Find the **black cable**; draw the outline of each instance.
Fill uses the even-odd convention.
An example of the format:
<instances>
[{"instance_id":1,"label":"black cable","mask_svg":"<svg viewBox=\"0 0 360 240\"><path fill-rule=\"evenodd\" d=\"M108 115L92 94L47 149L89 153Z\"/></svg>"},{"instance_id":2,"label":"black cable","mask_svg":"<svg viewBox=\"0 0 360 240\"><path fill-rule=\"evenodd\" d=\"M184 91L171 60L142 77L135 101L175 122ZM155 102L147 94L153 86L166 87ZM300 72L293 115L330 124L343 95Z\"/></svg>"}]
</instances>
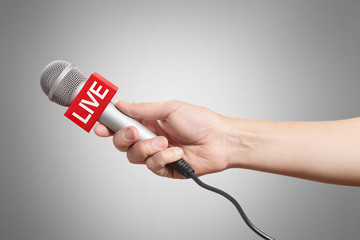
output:
<instances>
[{"instance_id":1,"label":"black cable","mask_svg":"<svg viewBox=\"0 0 360 240\"><path fill-rule=\"evenodd\" d=\"M187 178L191 178L200 186L208 190L219 194L228 199L235 206L242 218L249 227L257 234L264 239L271 240L276 240L264 233L255 226L248 218L238 202L231 196L227 193L221 190L206 184L199 179L195 174L195 172L191 167L184 159L181 159L177 161L169 164L167 166L177 171L185 177Z\"/></svg>"},{"instance_id":2,"label":"black cable","mask_svg":"<svg viewBox=\"0 0 360 240\"><path fill-rule=\"evenodd\" d=\"M194 173L191 173L190 176L198 185L208 190L219 194L226 198L231 202L233 203L233 204L237 209L242 218L249 227L257 234L264 239L270 240L274 240L275 239L271 237L266 234L257 228L248 218L238 202L231 196L227 193L221 190L206 184L199 179Z\"/></svg>"}]
</instances>

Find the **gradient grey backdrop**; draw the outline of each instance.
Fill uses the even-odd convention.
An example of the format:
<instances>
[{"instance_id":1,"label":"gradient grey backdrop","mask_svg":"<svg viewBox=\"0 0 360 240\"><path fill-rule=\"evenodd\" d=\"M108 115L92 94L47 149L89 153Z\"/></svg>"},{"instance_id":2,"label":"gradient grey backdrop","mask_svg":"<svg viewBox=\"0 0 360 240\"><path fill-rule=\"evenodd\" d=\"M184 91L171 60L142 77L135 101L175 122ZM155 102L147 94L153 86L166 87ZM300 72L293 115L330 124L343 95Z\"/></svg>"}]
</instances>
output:
<instances>
[{"instance_id":1,"label":"gradient grey backdrop","mask_svg":"<svg viewBox=\"0 0 360 240\"><path fill-rule=\"evenodd\" d=\"M97 71L120 87L117 97L129 101L158 101L177 99L204 106L227 116L268 120L331 120L360 116L360 1L313 1L254 1L116 1L2 0L0 4L0 120L0 240L25 240L170 239L257 239L256 235L248 229L231 204L221 197L201 189L191 181L180 181L161 178L153 174L143 166L135 166L128 163L126 156L113 148L111 139L100 139L92 133L87 134L64 117L65 108L49 102L39 87L39 76L45 64L56 59L62 59L75 63L88 73ZM331 185L247 170L234 169L202 177L205 181L229 192L241 203L251 220L262 230L278 239L359 239L360 213L360 188Z\"/></svg>"}]
</instances>

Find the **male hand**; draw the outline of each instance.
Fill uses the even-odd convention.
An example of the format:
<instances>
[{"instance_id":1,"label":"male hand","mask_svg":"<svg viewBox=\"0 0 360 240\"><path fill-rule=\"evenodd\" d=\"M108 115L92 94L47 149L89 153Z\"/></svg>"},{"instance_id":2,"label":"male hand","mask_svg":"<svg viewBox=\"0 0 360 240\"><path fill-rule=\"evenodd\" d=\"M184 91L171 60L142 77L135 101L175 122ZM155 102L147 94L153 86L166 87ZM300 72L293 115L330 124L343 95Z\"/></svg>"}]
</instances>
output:
<instances>
[{"instance_id":1,"label":"male hand","mask_svg":"<svg viewBox=\"0 0 360 240\"><path fill-rule=\"evenodd\" d=\"M168 164L178 160L183 157L195 171L198 176L209 173L221 171L229 167L229 152L231 149L226 136L230 133L226 123L228 119L216 113L205 108L174 100L165 102L153 103L129 103L118 100L115 104L118 109L125 114L136 119L159 137L138 142L138 130L134 127L128 127L117 132L113 133L103 125L99 123L95 126L94 130L95 134L101 137L113 136L113 141L116 148L122 152L127 152L127 156L129 161L134 164L144 164L157 175L174 178L183 178L181 174L166 166Z\"/></svg>"}]
</instances>

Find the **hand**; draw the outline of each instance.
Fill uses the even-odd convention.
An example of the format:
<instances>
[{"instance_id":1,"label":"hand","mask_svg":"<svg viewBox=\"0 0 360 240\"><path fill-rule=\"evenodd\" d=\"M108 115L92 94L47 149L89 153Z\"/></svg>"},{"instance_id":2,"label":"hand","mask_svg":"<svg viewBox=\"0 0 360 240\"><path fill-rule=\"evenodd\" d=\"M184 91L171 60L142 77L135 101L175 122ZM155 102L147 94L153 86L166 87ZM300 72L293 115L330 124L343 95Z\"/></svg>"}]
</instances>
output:
<instances>
[{"instance_id":1,"label":"hand","mask_svg":"<svg viewBox=\"0 0 360 240\"><path fill-rule=\"evenodd\" d=\"M112 132L103 125L99 123L95 126L94 131L98 136L103 137L113 136L113 141L116 148L123 152L127 152L127 156L129 161L134 164L146 164L147 167L156 174L167 177L176 178L184 178L179 173L170 168L166 167L166 165L183 157L195 171L198 176L210 173L221 171L229 167L229 156L232 150L226 136L230 133L227 122L227 118L205 108L177 101L171 101L156 103L129 103L122 101L117 101L115 104L118 109L125 114L134 118L158 136L154 138L138 142L138 133L136 127L128 127L113 134Z\"/></svg>"}]
</instances>

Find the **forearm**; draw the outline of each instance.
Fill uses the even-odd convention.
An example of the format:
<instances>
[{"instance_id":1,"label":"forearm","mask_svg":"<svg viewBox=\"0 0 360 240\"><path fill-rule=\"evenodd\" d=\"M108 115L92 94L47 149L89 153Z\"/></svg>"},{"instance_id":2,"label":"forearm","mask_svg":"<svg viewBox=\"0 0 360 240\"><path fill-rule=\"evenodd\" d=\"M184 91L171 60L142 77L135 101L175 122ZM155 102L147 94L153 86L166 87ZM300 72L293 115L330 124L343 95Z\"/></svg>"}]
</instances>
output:
<instances>
[{"instance_id":1,"label":"forearm","mask_svg":"<svg viewBox=\"0 0 360 240\"><path fill-rule=\"evenodd\" d=\"M229 136L233 144L238 146L237 154L233 154L229 162L229 167L238 167L274 173L324 182L339 184L360 186L360 118L343 120L322 122L278 122L236 119L227 119L234 130Z\"/></svg>"}]
</instances>

